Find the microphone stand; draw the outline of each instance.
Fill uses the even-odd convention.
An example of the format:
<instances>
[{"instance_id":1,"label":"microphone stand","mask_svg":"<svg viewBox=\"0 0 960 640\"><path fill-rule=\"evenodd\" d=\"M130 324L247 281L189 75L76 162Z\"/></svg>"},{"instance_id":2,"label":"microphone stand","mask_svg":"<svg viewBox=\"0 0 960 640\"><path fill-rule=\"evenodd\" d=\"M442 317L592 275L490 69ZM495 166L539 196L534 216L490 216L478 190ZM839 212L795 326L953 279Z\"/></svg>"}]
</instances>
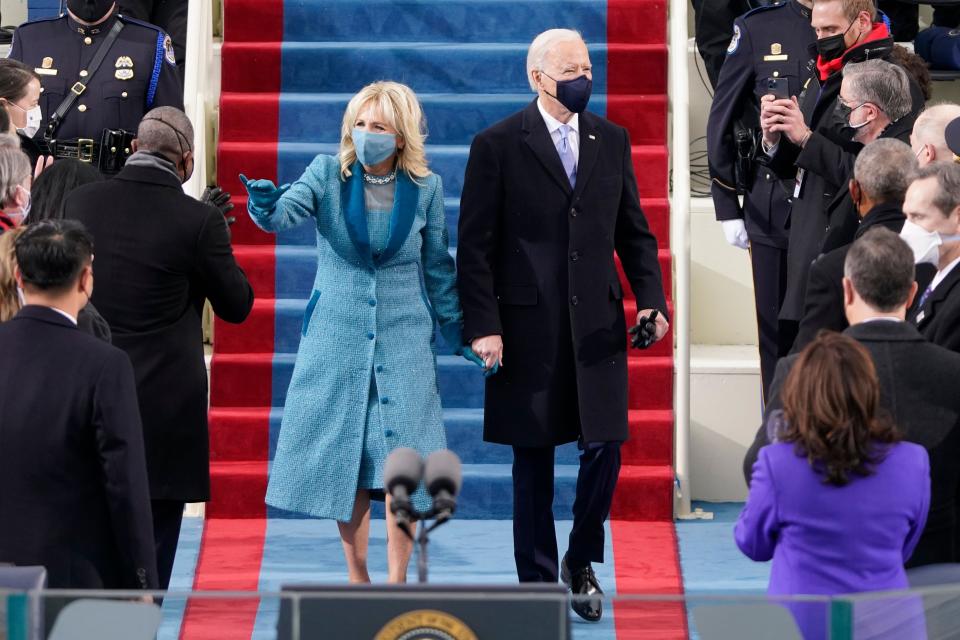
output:
<instances>
[{"instance_id":1,"label":"microphone stand","mask_svg":"<svg viewBox=\"0 0 960 640\"><path fill-rule=\"evenodd\" d=\"M398 527L418 546L417 557L418 583L425 585L428 581L428 556L429 534L438 527L447 522L452 516L449 510L439 510L431 509L426 512L421 512L411 509L410 514L410 521L415 523L419 520L422 524L415 539L411 533L407 523L398 523ZM428 525L427 520L435 518L434 522Z\"/></svg>"}]
</instances>

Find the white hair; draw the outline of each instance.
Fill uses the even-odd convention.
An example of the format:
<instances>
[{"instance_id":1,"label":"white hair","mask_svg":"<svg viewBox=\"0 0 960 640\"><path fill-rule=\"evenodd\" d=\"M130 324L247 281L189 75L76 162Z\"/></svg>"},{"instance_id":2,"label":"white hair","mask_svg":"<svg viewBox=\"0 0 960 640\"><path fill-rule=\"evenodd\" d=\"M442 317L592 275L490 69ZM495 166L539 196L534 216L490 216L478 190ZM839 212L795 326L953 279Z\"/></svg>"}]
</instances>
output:
<instances>
[{"instance_id":1,"label":"white hair","mask_svg":"<svg viewBox=\"0 0 960 640\"><path fill-rule=\"evenodd\" d=\"M537 92L537 85L533 77L533 71L543 71L546 55L552 50L554 46L562 42L583 42L582 36L577 30L557 28L545 31L536 36L529 48L527 58L526 69L529 85L533 91Z\"/></svg>"},{"instance_id":2,"label":"white hair","mask_svg":"<svg viewBox=\"0 0 960 640\"><path fill-rule=\"evenodd\" d=\"M953 157L953 153L947 145L945 138L945 130L947 125L955 119L960 117L960 105L952 103L939 103L927 107L916 119L913 130L913 135L917 142L925 145L930 143L936 150L935 160L948 160Z\"/></svg>"}]
</instances>

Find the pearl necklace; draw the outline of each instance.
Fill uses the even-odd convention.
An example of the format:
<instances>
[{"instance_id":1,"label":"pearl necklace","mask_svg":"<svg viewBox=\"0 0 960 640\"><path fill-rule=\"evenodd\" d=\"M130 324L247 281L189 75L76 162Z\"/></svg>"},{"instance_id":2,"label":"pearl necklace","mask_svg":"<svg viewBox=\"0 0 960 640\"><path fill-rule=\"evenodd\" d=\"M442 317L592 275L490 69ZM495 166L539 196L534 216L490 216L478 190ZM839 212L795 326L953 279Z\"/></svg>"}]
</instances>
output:
<instances>
[{"instance_id":1,"label":"pearl necklace","mask_svg":"<svg viewBox=\"0 0 960 640\"><path fill-rule=\"evenodd\" d=\"M394 181L396 177L396 171L395 169L388 174L381 176L373 175L368 173L364 173L363 176L364 181L373 185L385 185Z\"/></svg>"}]
</instances>

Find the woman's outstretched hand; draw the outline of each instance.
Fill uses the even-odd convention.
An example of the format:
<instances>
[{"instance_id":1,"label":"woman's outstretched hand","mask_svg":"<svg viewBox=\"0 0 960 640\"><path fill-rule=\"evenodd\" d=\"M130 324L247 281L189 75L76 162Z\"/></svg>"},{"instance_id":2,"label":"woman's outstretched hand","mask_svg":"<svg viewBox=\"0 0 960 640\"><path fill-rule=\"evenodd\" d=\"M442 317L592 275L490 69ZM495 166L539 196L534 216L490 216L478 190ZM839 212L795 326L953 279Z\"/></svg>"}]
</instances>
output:
<instances>
[{"instance_id":1,"label":"woman's outstretched hand","mask_svg":"<svg viewBox=\"0 0 960 640\"><path fill-rule=\"evenodd\" d=\"M272 210L281 197L292 186L288 183L277 188L272 181L264 179L249 179L244 175L240 173L239 177L248 193L249 199L249 203L258 209L265 210Z\"/></svg>"}]
</instances>

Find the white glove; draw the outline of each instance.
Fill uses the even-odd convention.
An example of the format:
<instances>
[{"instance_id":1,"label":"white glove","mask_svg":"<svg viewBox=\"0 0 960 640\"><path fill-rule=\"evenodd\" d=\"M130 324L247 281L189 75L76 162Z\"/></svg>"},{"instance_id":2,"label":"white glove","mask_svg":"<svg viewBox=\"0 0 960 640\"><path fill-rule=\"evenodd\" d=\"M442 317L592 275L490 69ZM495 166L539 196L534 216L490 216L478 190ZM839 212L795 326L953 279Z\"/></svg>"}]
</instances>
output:
<instances>
[{"instance_id":1,"label":"white glove","mask_svg":"<svg viewBox=\"0 0 960 640\"><path fill-rule=\"evenodd\" d=\"M747 249L749 245L749 239L745 227L744 219L731 219L721 221L723 231L727 241L731 245L743 249Z\"/></svg>"}]
</instances>

